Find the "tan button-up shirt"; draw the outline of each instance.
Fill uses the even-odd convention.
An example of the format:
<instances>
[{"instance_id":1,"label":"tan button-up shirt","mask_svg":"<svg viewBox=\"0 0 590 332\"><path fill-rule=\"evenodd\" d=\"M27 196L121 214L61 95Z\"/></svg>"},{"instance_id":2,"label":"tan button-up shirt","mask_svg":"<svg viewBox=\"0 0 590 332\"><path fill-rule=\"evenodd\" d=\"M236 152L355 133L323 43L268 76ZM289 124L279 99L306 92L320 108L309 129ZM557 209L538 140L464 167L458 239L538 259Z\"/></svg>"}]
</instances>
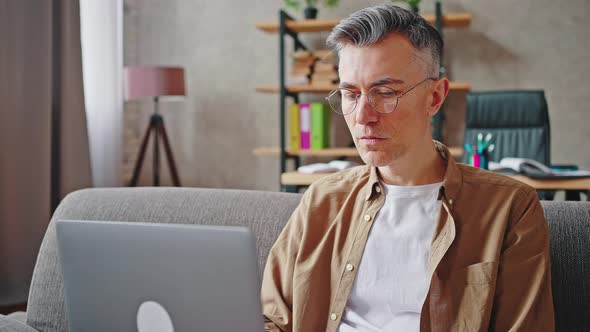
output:
<instances>
[{"instance_id":1,"label":"tan button-up shirt","mask_svg":"<svg viewBox=\"0 0 590 332\"><path fill-rule=\"evenodd\" d=\"M439 194L442 204L431 245L429 259L430 287L421 312L420 331L554 331L554 319L551 288L548 227L539 201L533 188L504 176L455 163L446 148L439 143L435 143L441 155L447 162L447 170ZM266 331L296 331L309 332L337 330L357 271L354 267L359 265L372 223L385 201L377 167L362 166L340 172L321 179L309 187L269 254L262 284L262 301Z\"/></svg>"}]
</instances>

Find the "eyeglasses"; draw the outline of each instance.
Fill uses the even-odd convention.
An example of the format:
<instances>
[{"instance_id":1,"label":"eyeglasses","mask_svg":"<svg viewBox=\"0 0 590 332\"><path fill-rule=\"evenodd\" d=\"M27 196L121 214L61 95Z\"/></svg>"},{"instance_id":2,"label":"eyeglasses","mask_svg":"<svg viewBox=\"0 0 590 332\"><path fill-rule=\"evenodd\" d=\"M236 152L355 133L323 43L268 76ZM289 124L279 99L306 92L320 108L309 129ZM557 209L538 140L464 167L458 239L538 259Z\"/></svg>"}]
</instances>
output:
<instances>
[{"instance_id":1,"label":"eyeglasses","mask_svg":"<svg viewBox=\"0 0 590 332\"><path fill-rule=\"evenodd\" d=\"M365 95L368 99L369 103L374 110L382 114L392 113L397 107L399 103L399 99L411 91L425 82L431 80L437 80L433 77L429 77L400 94L395 92L392 88L385 86L375 86L369 90L366 94L360 94L346 88L339 88L334 90L325 98L334 112L341 115L346 115L351 113L355 110L361 96Z\"/></svg>"}]
</instances>

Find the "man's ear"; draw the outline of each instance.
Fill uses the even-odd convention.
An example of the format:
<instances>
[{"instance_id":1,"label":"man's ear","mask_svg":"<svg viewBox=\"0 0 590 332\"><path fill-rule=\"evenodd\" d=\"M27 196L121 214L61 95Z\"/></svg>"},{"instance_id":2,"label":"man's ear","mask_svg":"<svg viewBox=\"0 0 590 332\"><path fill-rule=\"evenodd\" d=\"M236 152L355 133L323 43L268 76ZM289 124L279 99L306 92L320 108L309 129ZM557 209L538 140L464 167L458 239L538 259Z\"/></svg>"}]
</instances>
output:
<instances>
[{"instance_id":1,"label":"man's ear","mask_svg":"<svg viewBox=\"0 0 590 332\"><path fill-rule=\"evenodd\" d=\"M449 91L449 82L447 78L441 78L433 82L433 88L431 94L430 103L427 107L427 112L430 117L434 116L439 111L447 96Z\"/></svg>"}]
</instances>

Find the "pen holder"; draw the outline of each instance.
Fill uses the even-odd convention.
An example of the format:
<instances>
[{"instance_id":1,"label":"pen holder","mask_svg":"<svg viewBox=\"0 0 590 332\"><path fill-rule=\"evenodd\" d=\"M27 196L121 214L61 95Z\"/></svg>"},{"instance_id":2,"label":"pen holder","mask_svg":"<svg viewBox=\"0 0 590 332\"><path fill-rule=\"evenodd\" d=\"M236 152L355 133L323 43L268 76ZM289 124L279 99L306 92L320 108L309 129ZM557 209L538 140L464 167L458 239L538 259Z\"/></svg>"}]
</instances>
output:
<instances>
[{"instance_id":1,"label":"pen holder","mask_svg":"<svg viewBox=\"0 0 590 332\"><path fill-rule=\"evenodd\" d=\"M489 167L489 156L486 150L481 153L475 152L471 153L468 160L469 160L469 165L475 167L485 169L487 170Z\"/></svg>"},{"instance_id":2,"label":"pen holder","mask_svg":"<svg viewBox=\"0 0 590 332\"><path fill-rule=\"evenodd\" d=\"M495 144L491 144L493 136L492 133L487 133L484 140L484 133L477 133L477 144L472 145L467 142L465 144L465 150L464 150L468 157L468 164L474 167L486 169L489 169L489 161L491 153L495 148Z\"/></svg>"}]
</instances>

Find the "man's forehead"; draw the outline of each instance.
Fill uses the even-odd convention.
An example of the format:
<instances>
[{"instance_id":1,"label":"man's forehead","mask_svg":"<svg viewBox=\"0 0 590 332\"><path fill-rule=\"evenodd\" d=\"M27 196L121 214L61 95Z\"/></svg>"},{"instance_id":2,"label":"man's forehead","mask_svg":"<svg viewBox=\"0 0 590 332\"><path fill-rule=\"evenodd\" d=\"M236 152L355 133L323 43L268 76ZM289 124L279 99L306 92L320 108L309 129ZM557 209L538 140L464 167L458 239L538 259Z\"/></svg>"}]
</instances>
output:
<instances>
[{"instance_id":1,"label":"man's forehead","mask_svg":"<svg viewBox=\"0 0 590 332\"><path fill-rule=\"evenodd\" d=\"M424 59L416 54L409 56L401 56L394 54L390 54L384 57L378 55L360 54L344 54L340 59L339 72L341 79L345 81L351 81L362 80L371 82L385 78L390 78L402 80L413 80L409 77L416 75L421 76L427 63Z\"/></svg>"},{"instance_id":2,"label":"man's forehead","mask_svg":"<svg viewBox=\"0 0 590 332\"><path fill-rule=\"evenodd\" d=\"M378 43L368 46L357 46L349 44L344 46L339 52L340 58L339 62L340 68L346 71L349 69L357 69L364 68L364 70L393 70L399 72L403 70L422 71L421 69L428 67L428 57L426 52L416 50L409 40L401 35L393 34Z\"/></svg>"},{"instance_id":3,"label":"man's forehead","mask_svg":"<svg viewBox=\"0 0 590 332\"><path fill-rule=\"evenodd\" d=\"M384 53L396 53L402 55L409 55L414 53L416 49L408 38L398 33L391 33L378 42L370 45L356 45L353 43L345 43L339 53L342 55L350 53L369 53L366 51L380 51Z\"/></svg>"}]
</instances>

